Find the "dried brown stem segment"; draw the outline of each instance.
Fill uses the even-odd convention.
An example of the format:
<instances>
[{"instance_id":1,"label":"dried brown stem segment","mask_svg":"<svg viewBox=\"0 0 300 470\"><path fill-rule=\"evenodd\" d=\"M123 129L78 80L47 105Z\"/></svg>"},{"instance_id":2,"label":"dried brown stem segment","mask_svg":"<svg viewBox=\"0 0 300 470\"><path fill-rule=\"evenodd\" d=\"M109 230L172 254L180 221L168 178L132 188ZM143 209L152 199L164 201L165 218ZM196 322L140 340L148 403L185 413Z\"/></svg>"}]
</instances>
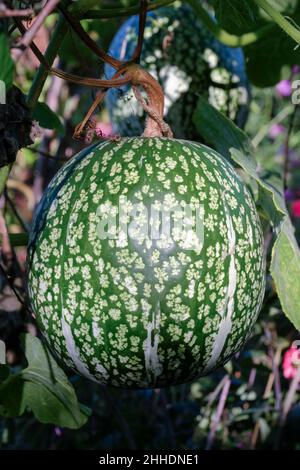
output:
<instances>
[{"instance_id":1,"label":"dried brown stem segment","mask_svg":"<svg viewBox=\"0 0 300 470\"><path fill-rule=\"evenodd\" d=\"M162 88L156 80L147 72L138 65L135 64L128 67L127 73L130 75L132 87L136 97L147 114L145 129L143 135L145 137L173 137L173 134L169 126L163 121L164 105L164 96ZM147 97L147 104L138 89L139 86L145 90Z\"/></svg>"}]
</instances>

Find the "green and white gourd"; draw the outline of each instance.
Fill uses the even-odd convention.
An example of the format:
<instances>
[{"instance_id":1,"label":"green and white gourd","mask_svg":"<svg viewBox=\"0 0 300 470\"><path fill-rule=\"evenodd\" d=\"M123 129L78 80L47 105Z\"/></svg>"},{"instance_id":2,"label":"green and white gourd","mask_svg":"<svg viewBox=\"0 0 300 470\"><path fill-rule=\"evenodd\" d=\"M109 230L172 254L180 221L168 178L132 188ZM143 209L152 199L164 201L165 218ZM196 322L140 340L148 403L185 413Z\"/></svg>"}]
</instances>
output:
<instances>
[{"instance_id":1,"label":"green and white gourd","mask_svg":"<svg viewBox=\"0 0 300 470\"><path fill-rule=\"evenodd\" d=\"M259 313L264 293L265 268L261 227L254 204L247 188L228 161L216 152L201 144L166 138L140 138L125 138L118 142L97 143L82 151L63 167L49 185L38 208L31 234L28 259L29 266L28 279L30 299L39 325L52 349L66 365L83 376L100 383L123 388L139 388L162 387L190 381L219 367L242 348ZM195 219L190 217L183 230L176 230L176 208L189 206L201 216L201 236L195 236ZM144 208L154 208L170 213L171 231L161 233L160 221L145 217ZM109 224L105 235L107 217L117 217L123 213L115 232ZM160 237L152 237L146 223L160 231ZM122 223L128 224L127 234Z\"/></svg>"}]
</instances>

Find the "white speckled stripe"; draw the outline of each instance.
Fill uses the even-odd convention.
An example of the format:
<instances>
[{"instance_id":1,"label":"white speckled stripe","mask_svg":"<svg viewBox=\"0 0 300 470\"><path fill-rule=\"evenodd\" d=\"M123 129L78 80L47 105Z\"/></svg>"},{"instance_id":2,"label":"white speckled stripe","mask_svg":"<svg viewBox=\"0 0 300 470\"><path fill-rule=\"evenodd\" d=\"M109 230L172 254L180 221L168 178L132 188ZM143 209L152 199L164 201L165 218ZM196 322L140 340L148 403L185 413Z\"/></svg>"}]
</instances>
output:
<instances>
[{"instance_id":1,"label":"white speckled stripe","mask_svg":"<svg viewBox=\"0 0 300 470\"><path fill-rule=\"evenodd\" d=\"M155 382L161 373L162 369L159 359L158 353L159 333L158 333L160 321L161 313L160 309L160 305L158 302L156 310L152 314L152 321L148 323L146 328L147 332L147 337L144 344L145 365L148 377ZM156 329L156 333L154 334L153 341L152 340L153 333Z\"/></svg>"},{"instance_id":2,"label":"white speckled stripe","mask_svg":"<svg viewBox=\"0 0 300 470\"><path fill-rule=\"evenodd\" d=\"M78 372L84 376L97 383L97 380L91 374L86 366L81 359L73 337L70 325L66 321L63 308L62 309L62 315L61 319L62 331L66 343L66 347L70 357L74 364Z\"/></svg>"},{"instance_id":3,"label":"white speckled stripe","mask_svg":"<svg viewBox=\"0 0 300 470\"><path fill-rule=\"evenodd\" d=\"M226 223L228 232L228 253L230 257L229 272L229 281L226 296L226 316L220 322L218 331L215 337L211 355L205 367L204 372L205 372L215 367L225 345L226 340L232 329L232 316L234 308L234 299L237 283L237 273L235 263L235 258L234 254L235 250L236 236L233 225L226 202L224 200L224 207L226 219Z\"/></svg>"}]
</instances>

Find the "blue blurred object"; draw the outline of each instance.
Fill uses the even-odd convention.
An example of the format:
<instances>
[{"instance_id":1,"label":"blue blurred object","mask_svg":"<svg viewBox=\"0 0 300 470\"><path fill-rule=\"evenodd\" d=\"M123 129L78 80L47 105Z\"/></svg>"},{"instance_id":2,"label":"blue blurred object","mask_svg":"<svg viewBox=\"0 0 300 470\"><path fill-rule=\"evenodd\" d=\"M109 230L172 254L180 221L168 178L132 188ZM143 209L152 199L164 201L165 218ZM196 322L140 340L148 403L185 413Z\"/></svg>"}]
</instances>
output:
<instances>
[{"instance_id":1,"label":"blue blurred object","mask_svg":"<svg viewBox=\"0 0 300 470\"><path fill-rule=\"evenodd\" d=\"M192 121L192 117L197 103L197 96L205 96L214 106L236 122L240 127L244 126L247 118L250 95L249 85L245 71L245 63L242 50L238 48L233 49L220 43L200 24L192 10L188 5L176 7L167 7L148 13L147 17L141 61L142 66L158 79L163 88L165 96L165 119L170 125L176 138L195 139L199 137ZM106 103L115 133L126 136L140 135L144 128L144 113L129 87L125 86L119 89L109 89L106 98ZM138 16L134 16L125 21L115 36L110 46L109 54L116 58L127 61L132 57L137 43L139 21ZM105 69L105 78L111 78L115 71L110 65L106 64Z\"/></svg>"}]
</instances>

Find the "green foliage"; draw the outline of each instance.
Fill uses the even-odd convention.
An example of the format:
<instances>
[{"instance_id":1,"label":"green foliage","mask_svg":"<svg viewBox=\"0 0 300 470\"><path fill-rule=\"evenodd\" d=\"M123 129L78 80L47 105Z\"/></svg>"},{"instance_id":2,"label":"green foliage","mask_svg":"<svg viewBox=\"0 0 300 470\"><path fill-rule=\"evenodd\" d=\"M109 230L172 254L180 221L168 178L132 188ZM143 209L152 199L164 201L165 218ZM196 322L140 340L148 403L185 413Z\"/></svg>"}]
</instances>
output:
<instances>
[{"instance_id":1,"label":"green foliage","mask_svg":"<svg viewBox=\"0 0 300 470\"><path fill-rule=\"evenodd\" d=\"M193 120L200 135L209 144L213 146L223 155L227 157L227 159L231 160L230 149L231 147L238 148L243 148L244 150L249 146L248 137L243 130L234 125L235 124L222 113L208 103L203 97L199 97L198 100L196 109L193 116ZM249 152L247 148L247 155Z\"/></svg>"},{"instance_id":2,"label":"green foliage","mask_svg":"<svg viewBox=\"0 0 300 470\"><path fill-rule=\"evenodd\" d=\"M274 26L250 45L244 46L248 77L255 86L265 87L274 85L281 79L282 69L285 65L291 65L300 64L300 50L297 46L297 43L279 26L261 9L259 9L255 0L213 0L216 18L220 27L229 32L238 36L252 32L259 32L260 29L269 24ZM297 0L288 0L272 1L268 0L268 4L272 6L276 12L280 12L283 17L288 19L290 24L297 30L297 26L300 22L300 2Z\"/></svg>"},{"instance_id":3,"label":"green foliage","mask_svg":"<svg viewBox=\"0 0 300 470\"><path fill-rule=\"evenodd\" d=\"M0 33L0 52L1 50L0 59L0 80L4 81L6 88L6 92L12 86L15 66L10 54L10 50L7 38L4 33Z\"/></svg>"},{"instance_id":4,"label":"green foliage","mask_svg":"<svg viewBox=\"0 0 300 470\"><path fill-rule=\"evenodd\" d=\"M99 58L82 42L78 40L75 32L69 29L60 46L59 52L59 56L69 67L78 64L79 60L81 63L82 74L85 66L87 75L90 75L90 69L94 66L100 70L102 69L103 64ZM102 48L106 50L118 26L118 21L113 18L108 21L104 20L82 20L81 25L96 41L100 43Z\"/></svg>"},{"instance_id":5,"label":"green foliage","mask_svg":"<svg viewBox=\"0 0 300 470\"><path fill-rule=\"evenodd\" d=\"M285 204L283 192L280 186L280 180L273 175L264 175L261 169L257 166L250 141L246 138L246 134L236 127L233 123L200 98L194 117L194 121L198 130L204 138L211 142L217 142L218 150L223 150L223 154L229 156L258 184L258 199L257 203L263 210L273 228L276 239L272 252L271 271L284 312L293 323L297 329L300 329L299 296L300 294L299 285L294 279L299 279L300 267L300 252Z\"/></svg>"},{"instance_id":6,"label":"green foliage","mask_svg":"<svg viewBox=\"0 0 300 470\"><path fill-rule=\"evenodd\" d=\"M28 409L32 411L38 420L44 423L53 423L60 426L75 429L80 427L87 421L87 414L85 408L83 413L77 400L74 389L69 382L65 374L57 364L44 344L37 338L27 333L24 337L24 347L26 358L28 363L28 367L14 374L8 375L6 368L1 375L3 381L0 385L0 415L7 417L20 416Z\"/></svg>"},{"instance_id":7,"label":"green foliage","mask_svg":"<svg viewBox=\"0 0 300 470\"><path fill-rule=\"evenodd\" d=\"M281 79L282 69L284 65L291 65L300 64L300 50L295 43L286 33L276 26L268 35L257 42L244 48L245 55L247 62L247 70L249 79L257 86L264 87L275 85Z\"/></svg>"},{"instance_id":8,"label":"green foliage","mask_svg":"<svg viewBox=\"0 0 300 470\"><path fill-rule=\"evenodd\" d=\"M11 169L11 165L5 165L4 167L0 168L0 195L2 194L8 177Z\"/></svg>"},{"instance_id":9,"label":"green foliage","mask_svg":"<svg viewBox=\"0 0 300 470\"><path fill-rule=\"evenodd\" d=\"M231 33L239 35L258 29L263 23L260 17L258 8L254 1L255 0L214 0L213 2L216 18L222 28Z\"/></svg>"}]
</instances>

